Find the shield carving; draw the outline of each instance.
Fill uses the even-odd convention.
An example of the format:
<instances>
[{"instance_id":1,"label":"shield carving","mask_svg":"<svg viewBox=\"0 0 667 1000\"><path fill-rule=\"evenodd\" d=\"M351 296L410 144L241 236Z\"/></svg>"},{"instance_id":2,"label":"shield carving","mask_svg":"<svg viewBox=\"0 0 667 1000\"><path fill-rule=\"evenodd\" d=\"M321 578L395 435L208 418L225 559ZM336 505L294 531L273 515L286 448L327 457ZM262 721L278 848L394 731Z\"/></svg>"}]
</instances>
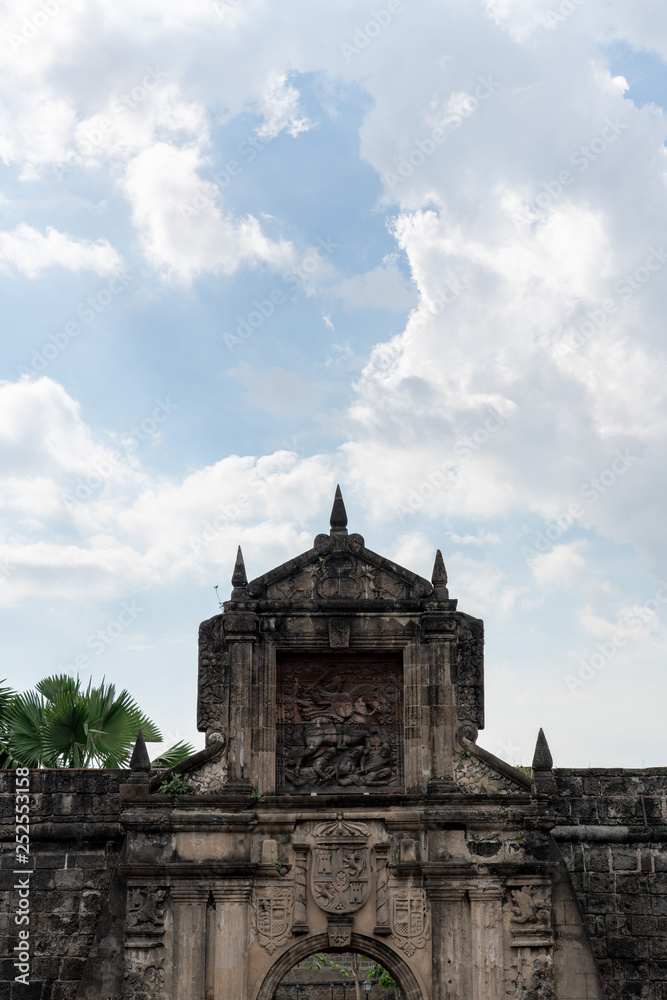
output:
<instances>
[{"instance_id":1,"label":"shield carving","mask_svg":"<svg viewBox=\"0 0 667 1000\"><path fill-rule=\"evenodd\" d=\"M354 912L362 907L368 899L370 892L370 849L368 845L357 840L339 841L319 844L314 849L311 873L311 889L318 906L327 912L337 914Z\"/></svg>"},{"instance_id":2,"label":"shield carving","mask_svg":"<svg viewBox=\"0 0 667 1000\"><path fill-rule=\"evenodd\" d=\"M293 902L292 889L275 886L260 886L255 889L252 910L252 922L260 944L271 954L279 947L285 944L291 933L291 921Z\"/></svg>"},{"instance_id":3,"label":"shield carving","mask_svg":"<svg viewBox=\"0 0 667 1000\"><path fill-rule=\"evenodd\" d=\"M399 891L393 896L391 911L391 929L400 946L408 956L412 955L416 949L424 946L428 932L428 905L425 890L412 888Z\"/></svg>"}]
</instances>

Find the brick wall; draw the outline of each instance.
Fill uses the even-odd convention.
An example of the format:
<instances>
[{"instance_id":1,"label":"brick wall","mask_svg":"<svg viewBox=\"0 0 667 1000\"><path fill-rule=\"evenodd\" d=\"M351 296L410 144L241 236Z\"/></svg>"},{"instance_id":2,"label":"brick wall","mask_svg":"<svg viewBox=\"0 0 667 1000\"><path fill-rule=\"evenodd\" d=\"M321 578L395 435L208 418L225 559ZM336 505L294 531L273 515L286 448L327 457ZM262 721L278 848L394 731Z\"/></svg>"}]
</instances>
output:
<instances>
[{"instance_id":1,"label":"brick wall","mask_svg":"<svg viewBox=\"0 0 667 1000\"><path fill-rule=\"evenodd\" d=\"M554 771L560 794L561 826L554 834L570 874L609 1000L667 1000L667 768L641 769L562 769Z\"/></svg>"},{"instance_id":2,"label":"brick wall","mask_svg":"<svg viewBox=\"0 0 667 1000\"><path fill-rule=\"evenodd\" d=\"M29 915L31 986L14 982L16 973L11 956L18 941L15 913L19 897L15 886L19 878L13 871L26 867L16 863L14 844L14 807L15 776L13 771L0 771L0 943L3 958L0 964L0 1000L74 1000L87 958L91 951L123 840L118 820L120 810L119 785L128 773L124 771L53 770L30 772L31 819L30 832Z\"/></svg>"}]
</instances>

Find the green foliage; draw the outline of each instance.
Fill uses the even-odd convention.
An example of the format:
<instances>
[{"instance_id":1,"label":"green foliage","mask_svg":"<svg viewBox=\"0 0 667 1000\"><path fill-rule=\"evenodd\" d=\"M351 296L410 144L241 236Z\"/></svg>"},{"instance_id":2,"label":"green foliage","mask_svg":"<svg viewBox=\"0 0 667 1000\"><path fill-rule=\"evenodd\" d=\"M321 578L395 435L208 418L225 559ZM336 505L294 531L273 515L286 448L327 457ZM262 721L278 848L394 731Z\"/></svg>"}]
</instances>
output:
<instances>
[{"instance_id":1,"label":"green foliage","mask_svg":"<svg viewBox=\"0 0 667 1000\"><path fill-rule=\"evenodd\" d=\"M513 765L515 769L521 772L532 779L533 773L533 768L523 765Z\"/></svg>"},{"instance_id":2,"label":"green foliage","mask_svg":"<svg viewBox=\"0 0 667 1000\"><path fill-rule=\"evenodd\" d=\"M375 979L382 988L387 990L397 988L397 984L388 971L378 963L375 963L369 971L367 976L371 979Z\"/></svg>"},{"instance_id":3,"label":"green foliage","mask_svg":"<svg viewBox=\"0 0 667 1000\"><path fill-rule=\"evenodd\" d=\"M263 798L262 793L257 790L253 790L250 794L251 801L258 803L262 802Z\"/></svg>"},{"instance_id":4,"label":"green foliage","mask_svg":"<svg viewBox=\"0 0 667 1000\"><path fill-rule=\"evenodd\" d=\"M470 751L464 749L460 751L460 757L465 758L469 758L471 755Z\"/></svg>"},{"instance_id":5,"label":"green foliage","mask_svg":"<svg viewBox=\"0 0 667 1000\"><path fill-rule=\"evenodd\" d=\"M220 596L218 592L218 587L220 586L215 584L214 589L216 593L216 598L220 609L224 609L223 601L221 599L220 601Z\"/></svg>"},{"instance_id":6,"label":"green foliage","mask_svg":"<svg viewBox=\"0 0 667 1000\"><path fill-rule=\"evenodd\" d=\"M6 687L0 687L0 766L7 766L83 768L87 767L118 768L127 766L140 728L147 742L162 742L162 737L157 727L140 709L126 689L117 694L115 686L104 681L96 688L90 680L85 691L79 679L63 674L46 677L36 685L36 690L19 694ZM177 751L185 754L186 745L181 744ZM177 750L176 746L167 755Z\"/></svg>"},{"instance_id":7,"label":"green foliage","mask_svg":"<svg viewBox=\"0 0 667 1000\"><path fill-rule=\"evenodd\" d=\"M185 794L194 794L194 791L191 787L187 779L180 775L175 775L168 781L163 781L159 789L159 793L173 796Z\"/></svg>"},{"instance_id":8,"label":"green foliage","mask_svg":"<svg viewBox=\"0 0 667 1000\"><path fill-rule=\"evenodd\" d=\"M192 745L181 740L151 762L153 767L160 768L170 768L182 762L194 753L194 749Z\"/></svg>"}]
</instances>

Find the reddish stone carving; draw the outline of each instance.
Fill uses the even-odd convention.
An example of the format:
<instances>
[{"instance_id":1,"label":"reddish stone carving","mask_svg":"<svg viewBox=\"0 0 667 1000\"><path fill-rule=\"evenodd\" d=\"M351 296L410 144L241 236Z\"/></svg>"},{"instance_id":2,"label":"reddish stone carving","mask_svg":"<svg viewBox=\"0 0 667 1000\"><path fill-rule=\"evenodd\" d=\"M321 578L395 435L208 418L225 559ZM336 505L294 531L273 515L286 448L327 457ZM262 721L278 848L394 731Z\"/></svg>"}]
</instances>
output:
<instances>
[{"instance_id":1,"label":"reddish stone carving","mask_svg":"<svg viewBox=\"0 0 667 1000\"><path fill-rule=\"evenodd\" d=\"M330 657L319 655L294 654L279 663L277 749L278 791L309 793L313 789L362 791L372 785L402 789L402 667L395 656Z\"/></svg>"}]
</instances>

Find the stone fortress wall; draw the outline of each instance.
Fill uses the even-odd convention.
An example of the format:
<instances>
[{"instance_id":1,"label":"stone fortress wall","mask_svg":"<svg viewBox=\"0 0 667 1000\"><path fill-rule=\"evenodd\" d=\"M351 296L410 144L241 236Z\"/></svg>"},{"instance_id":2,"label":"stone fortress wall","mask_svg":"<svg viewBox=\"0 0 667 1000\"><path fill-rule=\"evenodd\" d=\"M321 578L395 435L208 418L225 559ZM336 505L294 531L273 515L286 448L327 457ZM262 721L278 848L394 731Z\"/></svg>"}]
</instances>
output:
<instances>
[{"instance_id":1,"label":"stone fortress wall","mask_svg":"<svg viewBox=\"0 0 667 1000\"><path fill-rule=\"evenodd\" d=\"M554 894L554 914L563 930L556 947L582 949L584 945L576 940L578 922L568 914L568 907L579 906L608 1000L667 1000L667 768L644 769L553 769L559 792L555 802L559 818L552 835L564 859L577 900ZM108 902L124 911L124 896L111 884L123 845L119 785L128 779L128 771L57 770L30 772L32 858L35 872L30 876L30 922L33 984L28 988L14 982L12 951L17 942L14 837L14 772L0 771L1 936L3 961L0 970L0 1000L75 1000L89 958L89 974L113 948L113 935L109 938ZM575 961L570 972L577 980L582 1000L587 1000L586 972ZM479 864L480 846L470 845ZM481 851L493 851L493 839ZM117 913L122 931L125 913ZM329 982L329 972L318 974ZM101 991L97 1000L107 1000Z\"/></svg>"}]
</instances>

